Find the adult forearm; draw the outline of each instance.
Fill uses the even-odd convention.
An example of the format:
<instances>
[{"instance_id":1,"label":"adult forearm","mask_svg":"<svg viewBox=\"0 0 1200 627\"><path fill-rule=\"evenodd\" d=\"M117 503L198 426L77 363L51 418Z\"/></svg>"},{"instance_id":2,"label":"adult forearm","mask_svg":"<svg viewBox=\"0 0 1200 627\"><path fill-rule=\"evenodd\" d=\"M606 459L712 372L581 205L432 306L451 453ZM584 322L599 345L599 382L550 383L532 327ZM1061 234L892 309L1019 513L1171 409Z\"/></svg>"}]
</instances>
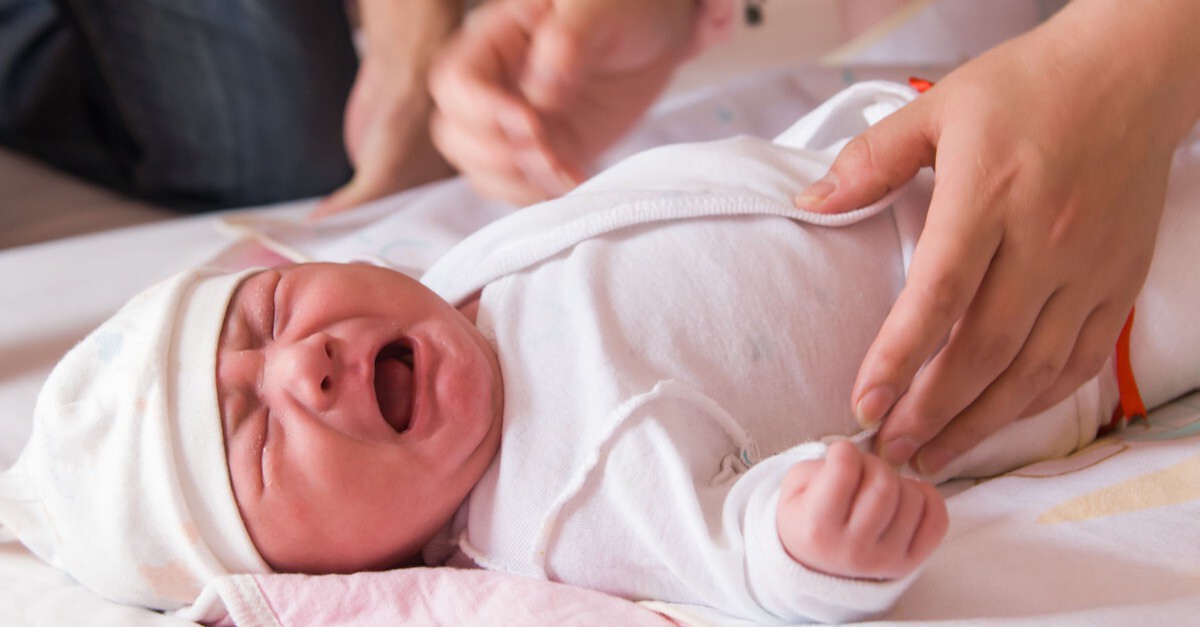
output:
<instances>
[{"instance_id":1,"label":"adult forearm","mask_svg":"<svg viewBox=\"0 0 1200 627\"><path fill-rule=\"evenodd\" d=\"M1161 99L1161 128L1178 141L1200 118L1200 36L1200 3L1195 0L1157 0L1150 2L1129 2L1125 0L1074 0L1044 26L1063 44L1063 54L1089 60L1089 76L1100 82L1110 81L1109 92L1137 90Z\"/></svg>"},{"instance_id":2,"label":"adult forearm","mask_svg":"<svg viewBox=\"0 0 1200 627\"><path fill-rule=\"evenodd\" d=\"M390 68L409 67L421 76L411 76L415 80L424 80L424 70L430 64L435 53L461 22L464 12L464 0L359 0L365 44L364 57L386 59Z\"/></svg>"},{"instance_id":3,"label":"adult forearm","mask_svg":"<svg viewBox=\"0 0 1200 627\"><path fill-rule=\"evenodd\" d=\"M345 106L343 131L346 150L355 169L352 180L322 202L313 215L319 217L336 213L388 194L449 175L453 171L434 149L429 133L429 121L434 104L427 88L427 78L434 60L444 44L460 23L463 11L462 0L358 0L364 38L357 77Z\"/></svg>"}]
</instances>

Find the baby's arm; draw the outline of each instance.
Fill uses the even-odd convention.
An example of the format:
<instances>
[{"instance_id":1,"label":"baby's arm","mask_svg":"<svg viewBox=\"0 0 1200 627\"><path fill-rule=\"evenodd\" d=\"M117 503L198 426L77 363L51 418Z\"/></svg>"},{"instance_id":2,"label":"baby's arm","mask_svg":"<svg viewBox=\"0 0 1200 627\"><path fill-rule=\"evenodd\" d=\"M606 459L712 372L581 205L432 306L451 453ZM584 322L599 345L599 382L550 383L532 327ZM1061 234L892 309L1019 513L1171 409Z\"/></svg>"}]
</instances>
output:
<instances>
[{"instance_id":1,"label":"baby's arm","mask_svg":"<svg viewBox=\"0 0 1200 627\"><path fill-rule=\"evenodd\" d=\"M898 579L914 571L932 552L947 531L948 517L944 501L933 486L925 482L901 476L875 455L862 452L845 441L831 444L824 459L796 463L788 472L780 490L776 521L780 541L791 557L809 569L840 577L863 579Z\"/></svg>"}]
</instances>

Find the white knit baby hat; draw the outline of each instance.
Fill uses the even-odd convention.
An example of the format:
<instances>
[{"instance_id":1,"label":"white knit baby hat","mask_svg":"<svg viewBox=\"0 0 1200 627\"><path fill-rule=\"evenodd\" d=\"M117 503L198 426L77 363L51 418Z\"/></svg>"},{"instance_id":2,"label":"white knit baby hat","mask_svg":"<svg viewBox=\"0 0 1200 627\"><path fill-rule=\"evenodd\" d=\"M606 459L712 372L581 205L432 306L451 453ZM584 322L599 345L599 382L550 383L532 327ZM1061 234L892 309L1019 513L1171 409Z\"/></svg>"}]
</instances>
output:
<instances>
[{"instance_id":1,"label":"white knit baby hat","mask_svg":"<svg viewBox=\"0 0 1200 627\"><path fill-rule=\"evenodd\" d=\"M253 545L238 512L227 469L216 389L216 348L225 310L235 288L251 271L229 274L210 269L180 273L144 291L76 346L55 367L37 400L32 436L15 465L0 476L0 523L37 555L111 601L169 611L191 604L209 580L225 574L270 572Z\"/></svg>"}]
</instances>

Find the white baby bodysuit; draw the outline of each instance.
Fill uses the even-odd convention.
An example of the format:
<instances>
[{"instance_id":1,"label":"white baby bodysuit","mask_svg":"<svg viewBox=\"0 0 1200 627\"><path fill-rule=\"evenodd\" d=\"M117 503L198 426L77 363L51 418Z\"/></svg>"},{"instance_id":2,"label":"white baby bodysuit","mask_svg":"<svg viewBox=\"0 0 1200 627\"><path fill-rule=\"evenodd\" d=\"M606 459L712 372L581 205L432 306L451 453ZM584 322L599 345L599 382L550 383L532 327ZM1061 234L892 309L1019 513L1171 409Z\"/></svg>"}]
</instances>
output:
<instances>
[{"instance_id":1,"label":"white baby bodysuit","mask_svg":"<svg viewBox=\"0 0 1200 627\"><path fill-rule=\"evenodd\" d=\"M820 438L857 432L848 402L858 365L904 283L905 271L928 204L930 180L923 178L868 208L835 217L796 211L792 195L825 172L841 143L913 97L907 87L867 83L842 93L772 142L748 138L656 149L622 162L563 199L508 217L451 251L423 280L454 303L483 288L477 325L498 351L505 388L504 431L500 454L474 490L457 525L462 552L480 566L575 584L636 600L648 599L713 608L726 615L762 623L857 620L886 609L912 580L874 582L834 578L805 569L787 555L776 534L775 514L780 482L792 464L824 454ZM1039 446L1004 446L955 466L1005 467L1069 451L1095 435L1094 384L1060 406L1030 434Z\"/></svg>"}]
</instances>

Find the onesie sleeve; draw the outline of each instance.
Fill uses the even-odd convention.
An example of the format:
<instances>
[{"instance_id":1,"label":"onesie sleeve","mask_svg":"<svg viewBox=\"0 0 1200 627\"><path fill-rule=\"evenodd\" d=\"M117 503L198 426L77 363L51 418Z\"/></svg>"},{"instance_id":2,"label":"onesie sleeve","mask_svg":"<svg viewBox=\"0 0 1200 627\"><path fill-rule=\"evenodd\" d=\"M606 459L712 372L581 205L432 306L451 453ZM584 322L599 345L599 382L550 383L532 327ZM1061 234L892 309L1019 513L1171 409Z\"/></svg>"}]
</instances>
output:
<instances>
[{"instance_id":1,"label":"onesie sleeve","mask_svg":"<svg viewBox=\"0 0 1200 627\"><path fill-rule=\"evenodd\" d=\"M882 582L843 579L812 572L791 559L777 537L775 514L781 482L793 464L823 456L826 445L816 442L793 447L756 462L753 450L773 435L746 426L696 383L664 378L639 390L622 391L617 404L602 396L605 390L558 386L538 386L567 409L557 412L528 410L539 420L526 419L515 409L532 406L522 386L506 386L505 431L498 460L473 489L468 505L467 529L458 535L457 547L477 565L597 590L634 601L650 601L701 609L719 625L734 619L763 625L861 620L889 608L912 579ZM569 359L546 360L561 370ZM589 403L603 409L586 414ZM805 418L791 414L783 418L800 421Z\"/></svg>"},{"instance_id":2,"label":"onesie sleeve","mask_svg":"<svg viewBox=\"0 0 1200 627\"><path fill-rule=\"evenodd\" d=\"M726 518L733 516L742 520L747 589L764 611L786 622L844 622L859 621L887 610L916 577L915 573L898 580L874 581L840 578L812 571L792 559L778 538L776 516L781 483L788 470L797 462L819 458L825 454L825 444L813 442L801 445L760 462L740 477L730 491L725 504Z\"/></svg>"},{"instance_id":3,"label":"onesie sleeve","mask_svg":"<svg viewBox=\"0 0 1200 627\"><path fill-rule=\"evenodd\" d=\"M546 561L545 577L637 600L652 600L684 606L710 608L719 615L765 625L863 620L888 609L916 576L882 582L839 578L811 571L793 560L779 541L775 521L780 488L787 471L797 462L821 458L827 447L822 441L800 444L746 467L753 458L751 440L742 436L736 421L713 402L679 384L659 384L628 416L583 476L570 482L578 487L547 517L538 536L547 540L533 548L532 554Z\"/></svg>"}]
</instances>

